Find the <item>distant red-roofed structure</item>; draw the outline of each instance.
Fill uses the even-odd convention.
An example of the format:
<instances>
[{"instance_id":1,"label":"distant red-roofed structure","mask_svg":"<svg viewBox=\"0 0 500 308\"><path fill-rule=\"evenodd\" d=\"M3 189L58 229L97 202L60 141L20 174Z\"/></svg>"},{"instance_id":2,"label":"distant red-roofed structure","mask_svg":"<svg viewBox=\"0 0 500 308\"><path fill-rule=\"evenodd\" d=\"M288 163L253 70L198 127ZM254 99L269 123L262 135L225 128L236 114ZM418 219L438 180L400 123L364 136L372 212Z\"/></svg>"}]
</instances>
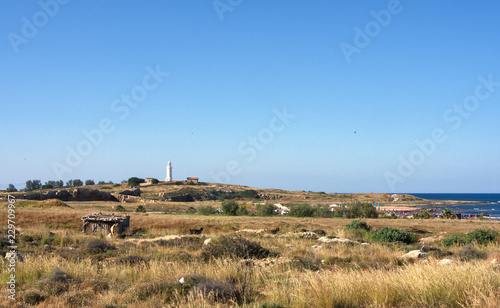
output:
<instances>
[{"instance_id":1,"label":"distant red-roofed structure","mask_svg":"<svg viewBox=\"0 0 500 308\"><path fill-rule=\"evenodd\" d=\"M199 178L195 177L188 177L187 179L187 183L190 184L198 184L199 182Z\"/></svg>"}]
</instances>

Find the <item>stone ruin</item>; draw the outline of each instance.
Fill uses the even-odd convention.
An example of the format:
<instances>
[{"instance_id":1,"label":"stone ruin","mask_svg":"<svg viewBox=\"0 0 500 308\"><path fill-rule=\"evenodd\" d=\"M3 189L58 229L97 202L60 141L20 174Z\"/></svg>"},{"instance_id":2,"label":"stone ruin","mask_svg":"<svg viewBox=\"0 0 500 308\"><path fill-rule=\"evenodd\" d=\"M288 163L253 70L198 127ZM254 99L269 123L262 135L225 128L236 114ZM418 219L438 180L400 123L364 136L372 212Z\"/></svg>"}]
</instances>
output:
<instances>
[{"instance_id":1,"label":"stone ruin","mask_svg":"<svg viewBox=\"0 0 500 308\"><path fill-rule=\"evenodd\" d=\"M124 232L130 227L130 215L101 214L103 213L94 213L89 215L82 217L82 232L87 233L94 233L98 232L115 237Z\"/></svg>"}]
</instances>

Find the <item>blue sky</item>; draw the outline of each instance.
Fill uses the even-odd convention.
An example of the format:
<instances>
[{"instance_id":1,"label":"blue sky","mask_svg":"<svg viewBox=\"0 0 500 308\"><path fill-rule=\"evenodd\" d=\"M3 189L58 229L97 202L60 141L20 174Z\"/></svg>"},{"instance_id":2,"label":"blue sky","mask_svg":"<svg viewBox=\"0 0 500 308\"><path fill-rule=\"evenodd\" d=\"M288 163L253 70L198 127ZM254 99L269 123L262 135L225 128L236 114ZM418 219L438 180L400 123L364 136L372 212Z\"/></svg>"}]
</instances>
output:
<instances>
[{"instance_id":1,"label":"blue sky","mask_svg":"<svg viewBox=\"0 0 500 308\"><path fill-rule=\"evenodd\" d=\"M11 183L21 189L27 179L53 180L85 179L121 181L132 176L165 178L165 165L172 160L174 179L195 176L206 182L220 181L257 187L334 192L499 192L500 182L500 85L499 3L495 1L314 1L131 1L5 1L0 1L0 90L2 145L0 165L0 189Z\"/></svg>"}]
</instances>

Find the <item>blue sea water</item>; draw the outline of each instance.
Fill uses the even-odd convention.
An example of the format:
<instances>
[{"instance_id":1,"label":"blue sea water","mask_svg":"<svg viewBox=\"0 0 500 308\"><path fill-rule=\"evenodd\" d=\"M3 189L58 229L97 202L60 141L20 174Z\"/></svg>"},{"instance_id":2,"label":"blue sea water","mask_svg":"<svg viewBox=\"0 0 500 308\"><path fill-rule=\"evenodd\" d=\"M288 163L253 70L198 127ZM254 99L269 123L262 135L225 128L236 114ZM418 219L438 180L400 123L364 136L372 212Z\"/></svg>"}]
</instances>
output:
<instances>
[{"instance_id":1,"label":"blue sea water","mask_svg":"<svg viewBox=\"0 0 500 308\"><path fill-rule=\"evenodd\" d=\"M488 194L474 193L471 194L465 193L412 193L410 194L420 198L432 200L446 200L469 201L478 201L481 203L474 203L455 206L435 207L431 207L437 209L448 208L458 213L462 213L464 215L478 215L485 212L487 215L491 215L492 219L500 219L500 193L486 193Z\"/></svg>"}]
</instances>

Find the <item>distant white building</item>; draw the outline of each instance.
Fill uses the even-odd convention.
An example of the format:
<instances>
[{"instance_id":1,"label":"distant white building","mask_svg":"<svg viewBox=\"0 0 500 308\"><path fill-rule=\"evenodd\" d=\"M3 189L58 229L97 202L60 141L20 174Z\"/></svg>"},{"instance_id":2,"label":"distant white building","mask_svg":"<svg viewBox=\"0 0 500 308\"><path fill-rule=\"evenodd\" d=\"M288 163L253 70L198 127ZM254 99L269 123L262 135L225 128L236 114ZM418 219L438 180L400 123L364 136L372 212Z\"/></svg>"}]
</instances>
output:
<instances>
[{"instance_id":1,"label":"distant white building","mask_svg":"<svg viewBox=\"0 0 500 308\"><path fill-rule=\"evenodd\" d=\"M282 205L282 204L276 203L278 204L273 204L276 208L276 213L281 214L281 215L286 214L290 212L290 209L287 207Z\"/></svg>"}]
</instances>

